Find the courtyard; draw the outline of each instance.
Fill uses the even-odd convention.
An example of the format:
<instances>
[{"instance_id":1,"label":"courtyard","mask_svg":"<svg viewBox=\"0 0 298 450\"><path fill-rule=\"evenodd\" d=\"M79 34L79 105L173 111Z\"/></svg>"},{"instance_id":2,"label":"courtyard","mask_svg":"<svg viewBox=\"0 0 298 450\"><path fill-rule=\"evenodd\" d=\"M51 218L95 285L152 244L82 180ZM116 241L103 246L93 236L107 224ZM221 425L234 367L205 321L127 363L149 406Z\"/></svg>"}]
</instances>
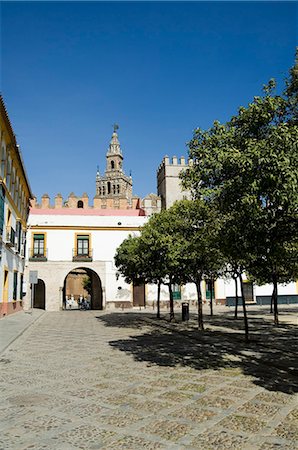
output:
<instances>
[{"instance_id":1,"label":"courtyard","mask_svg":"<svg viewBox=\"0 0 298 450\"><path fill-rule=\"evenodd\" d=\"M298 439L297 308L281 308L281 326L274 329L268 308L257 308L249 311L251 342L245 345L242 320L232 320L233 311L217 307L215 316L211 319L206 308L206 330L203 334L196 329L195 313L191 311L190 323L180 322L181 311L177 312L177 323L170 323L164 318L158 321L153 311L77 311L41 312L36 320L2 352L0 357L2 392L0 409L1 425L0 448L6 450L45 449L182 449L296 449Z\"/></svg>"}]
</instances>

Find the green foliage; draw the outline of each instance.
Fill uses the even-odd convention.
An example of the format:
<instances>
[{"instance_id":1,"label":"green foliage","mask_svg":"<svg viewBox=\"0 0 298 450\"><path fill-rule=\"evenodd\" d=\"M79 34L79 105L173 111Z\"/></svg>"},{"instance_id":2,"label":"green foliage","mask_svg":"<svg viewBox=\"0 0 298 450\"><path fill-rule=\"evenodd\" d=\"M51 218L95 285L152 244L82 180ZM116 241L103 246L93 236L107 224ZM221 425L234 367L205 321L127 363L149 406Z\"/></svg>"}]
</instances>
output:
<instances>
[{"instance_id":1,"label":"green foliage","mask_svg":"<svg viewBox=\"0 0 298 450\"><path fill-rule=\"evenodd\" d=\"M144 270L144 265L142 256L142 252L140 248L140 237L134 237L130 235L128 238L123 241L116 251L115 260L116 267L117 267L124 277L126 282L129 283L133 282L136 284L143 283L145 276L143 272Z\"/></svg>"},{"instance_id":2,"label":"green foliage","mask_svg":"<svg viewBox=\"0 0 298 450\"><path fill-rule=\"evenodd\" d=\"M91 278L87 276L82 279L82 285L85 291L90 295L92 294L92 285Z\"/></svg>"},{"instance_id":3,"label":"green foliage","mask_svg":"<svg viewBox=\"0 0 298 450\"><path fill-rule=\"evenodd\" d=\"M230 264L248 272L259 282L288 282L298 277L298 153L297 101L298 87L298 60L291 70L285 91L282 96L274 94L275 81L271 80L265 88L263 97L257 97L246 107L239 108L238 114L225 124L216 123L207 131L196 129L189 145L189 155L193 163L182 177L184 186L192 190L194 197L201 199L218 211L222 249Z\"/></svg>"},{"instance_id":4,"label":"green foliage","mask_svg":"<svg viewBox=\"0 0 298 450\"><path fill-rule=\"evenodd\" d=\"M185 200L175 203L168 211L171 216L172 222L172 235L179 244L179 259L180 281L196 283L203 278L217 277L221 271L224 264L218 241L219 225L217 211L209 204L200 199L195 200Z\"/></svg>"}]
</instances>

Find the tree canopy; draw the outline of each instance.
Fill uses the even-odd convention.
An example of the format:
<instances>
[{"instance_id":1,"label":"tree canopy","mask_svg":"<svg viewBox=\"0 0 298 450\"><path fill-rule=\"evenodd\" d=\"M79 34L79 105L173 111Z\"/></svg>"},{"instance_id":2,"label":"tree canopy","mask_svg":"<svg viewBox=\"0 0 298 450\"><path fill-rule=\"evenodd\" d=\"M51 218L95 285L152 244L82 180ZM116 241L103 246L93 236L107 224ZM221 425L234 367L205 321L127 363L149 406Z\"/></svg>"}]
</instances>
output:
<instances>
[{"instance_id":1,"label":"tree canopy","mask_svg":"<svg viewBox=\"0 0 298 450\"><path fill-rule=\"evenodd\" d=\"M223 247L226 256L233 261L238 260L241 268L252 274L260 282L272 282L276 288L275 311L275 320L277 324L277 283L290 281L298 277L297 265L298 255L297 251L298 233L298 159L297 94L297 61L290 74L286 89L282 95L275 94L276 83L272 79L264 89L264 94L255 98L247 107L241 107L235 116L225 124L215 122L209 130L196 129L193 137L189 144L189 155L193 162L183 176L184 186L192 190L194 197L203 199L206 203L213 204L221 216L221 228Z\"/></svg>"}]
</instances>

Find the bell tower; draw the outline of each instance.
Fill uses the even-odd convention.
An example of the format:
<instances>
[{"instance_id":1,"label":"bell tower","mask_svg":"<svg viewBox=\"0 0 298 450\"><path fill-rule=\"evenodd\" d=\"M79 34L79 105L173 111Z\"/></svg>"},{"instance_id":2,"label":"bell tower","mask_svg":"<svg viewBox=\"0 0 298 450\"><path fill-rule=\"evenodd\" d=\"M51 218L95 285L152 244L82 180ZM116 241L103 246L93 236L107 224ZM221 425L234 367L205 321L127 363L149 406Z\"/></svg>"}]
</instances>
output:
<instances>
[{"instance_id":1,"label":"bell tower","mask_svg":"<svg viewBox=\"0 0 298 450\"><path fill-rule=\"evenodd\" d=\"M132 204L132 178L125 175L123 168L123 157L118 137L117 131L119 128L116 123L113 127L114 130L112 136L106 156L106 168L104 176L101 176L97 168L96 181L96 198L101 198L101 208L129 208Z\"/></svg>"},{"instance_id":2,"label":"bell tower","mask_svg":"<svg viewBox=\"0 0 298 450\"><path fill-rule=\"evenodd\" d=\"M116 124L114 124L114 130L106 156L106 174L111 174L111 173L116 171L118 172L122 172L123 156L121 151L120 144L118 138L117 131L120 127Z\"/></svg>"}]
</instances>

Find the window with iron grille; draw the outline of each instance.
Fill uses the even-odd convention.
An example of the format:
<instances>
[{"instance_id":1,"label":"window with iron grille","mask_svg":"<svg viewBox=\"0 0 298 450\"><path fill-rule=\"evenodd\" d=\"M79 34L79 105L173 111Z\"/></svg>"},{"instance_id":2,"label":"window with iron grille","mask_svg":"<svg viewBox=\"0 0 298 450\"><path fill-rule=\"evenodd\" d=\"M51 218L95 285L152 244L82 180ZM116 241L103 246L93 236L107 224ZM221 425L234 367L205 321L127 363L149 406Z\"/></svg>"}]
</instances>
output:
<instances>
[{"instance_id":1,"label":"window with iron grille","mask_svg":"<svg viewBox=\"0 0 298 450\"><path fill-rule=\"evenodd\" d=\"M89 236L87 235L78 235L77 238L77 255L80 256L88 256L89 254Z\"/></svg>"},{"instance_id":2,"label":"window with iron grille","mask_svg":"<svg viewBox=\"0 0 298 450\"><path fill-rule=\"evenodd\" d=\"M34 234L33 241L34 239L33 246L33 256L44 256L44 249L45 251L44 244L44 234Z\"/></svg>"},{"instance_id":3,"label":"window with iron grille","mask_svg":"<svg viewBox=\"0 0 298 450\"><path fill-rule=\"evenodd\" d=\"M16 272L14 272L13 283L13 300L17 300L17 287L18 273Z\"/></svg>"},{"instance_id":4,"label":"window with iron grille","mask_svg":"<svg viewBox=\"0 0 298 450\"><path fill-rule=\"evenodd\" d=\"M20 279L20 300L24 299L23 298L23 281L24 277L23 274L21 274Z\"/></svg>"}]
</instances>

